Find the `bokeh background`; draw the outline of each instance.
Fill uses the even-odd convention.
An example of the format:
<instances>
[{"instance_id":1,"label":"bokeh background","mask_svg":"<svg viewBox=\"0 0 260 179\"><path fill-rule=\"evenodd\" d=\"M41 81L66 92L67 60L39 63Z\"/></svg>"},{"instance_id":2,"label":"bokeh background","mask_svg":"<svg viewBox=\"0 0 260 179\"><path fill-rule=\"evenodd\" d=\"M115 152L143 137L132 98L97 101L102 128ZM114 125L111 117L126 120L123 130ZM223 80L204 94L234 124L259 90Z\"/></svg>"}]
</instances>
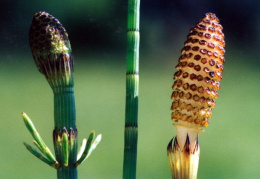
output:
<instances>
[{"instance_id":1,"label":"bokeh background","mask_svg":"<svg viewBox=\"0 0 260 179\"><path fill-rule=\"evenodd\" d=\"M46 11L59 19L68 32L75 58L75 90L79 136L79 141L88 136L92 129L103 135L102 141L90 158L78 168L79 178L106 179L122 178L124 131L126 44L127 1L111 0L59 0L55 1L47 0L33 0L13 1L1 0L0 11L0 119L0 133L1 137L0 158L0 179L22 178L35 179L56 178L56 171L31 155L22 144L23 140L32 145L32 139L23 122L21 112L25 112L30 116L41 135L53 152L52 136L53 124L53 94L44 76L38 72L31 55L28 39L29 28L34 14L39 11ZM213 12L217 14L224 29L226 45L226 62L218 98L209 127L199 137L201 152L198 178L203 179L213 178L230 179L249 179L259 178L260 174L259 104L260 72L260 1L252 0L221 0L217 1L201 0L141 0L141 10L140 31L141 35L140 50L140 67L139 126L137 178L144 179L162 179L171 178L166 152L167 144L175 134L175 130L170 119L171 93L172 79L180 52L190 28L207 12Z\"/></svg>"}]
</instances>

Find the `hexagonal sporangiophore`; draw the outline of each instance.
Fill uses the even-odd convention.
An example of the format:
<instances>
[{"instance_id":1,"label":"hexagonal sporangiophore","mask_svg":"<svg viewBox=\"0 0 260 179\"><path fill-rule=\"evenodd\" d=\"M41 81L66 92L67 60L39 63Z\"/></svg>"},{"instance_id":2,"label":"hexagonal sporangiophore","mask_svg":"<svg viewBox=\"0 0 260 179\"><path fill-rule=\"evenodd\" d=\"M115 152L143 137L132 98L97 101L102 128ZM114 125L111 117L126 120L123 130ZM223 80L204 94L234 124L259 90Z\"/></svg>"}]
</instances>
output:
<instances>
[{"instance_id":1,"label":"hexagonal sporangiophore","mask_svg":"<svg viewBox=\"0 0 260 179\"><path fill-rule=\"evenodd\" d=\"M29 41L33 57L37 67L40 72L45 75L45 76L52 88L62 85L73 85L73 77L72 73L74 69L74 58L72 52L70 43L67 32L60 22L53 16L46 12L39 12L34 15L30 29L29 34Z\"/></svg>"}]
</instances>

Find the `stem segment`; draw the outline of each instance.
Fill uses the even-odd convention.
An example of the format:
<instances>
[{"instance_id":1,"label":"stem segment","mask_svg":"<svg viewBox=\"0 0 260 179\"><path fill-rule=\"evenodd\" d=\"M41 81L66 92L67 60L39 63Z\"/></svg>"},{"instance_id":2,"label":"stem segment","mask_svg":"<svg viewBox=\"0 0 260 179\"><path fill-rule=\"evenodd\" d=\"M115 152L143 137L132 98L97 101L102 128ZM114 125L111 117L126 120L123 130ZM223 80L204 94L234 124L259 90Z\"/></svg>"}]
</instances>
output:
<instances>
[{"instance_id":1,"label":"stem segment","mask_svg":"<svg viewBox=\"0 0 260 179\"><path fill-rule=\"evenodd\" d=\"M76 114L75 104L75 100L73 87L58 87L53 89L54 95L54 113L55 125L55 129L62 129L64 126L66 129L70 129L71 127L74 129L76 129L76 117L75 112Z\"/></svg>"},{"instance_id":2,"label":"stem segment","mask_svg":"<svg viewBox=\"0 0 260 179\"><path fill-rule=\"evenodd\" d=\"M128 0L128 15L127 38L127 60L126 83L126 97L125 120L125 134L124 153L123 179L128 179L136 178L136 172L137 150L138 128L138 106L139 84L139 43L140 39L139 28L140 1L141 0Z\"/></svg>"},{"instance_id":3,"label":"stem segment","mask_svg":"<svg viewBox=\"0 0 260 179\"><path fill-rule=\"evenodd\" d=\"M77 179L77 169L74 164L76 163L77 157L77 131L76 126L75 105L75 101L74 96L73 87L69 86L60 88L58 87L53 89L54 95L54 118L55 122L54 137L54 141L55 151L57 159L61 166L57 171L57 179L63 179L67 178L70 179ZM64 160L64 139L67 138L63 135L68 135L68 154L65 155L68 156L68 159Z\"/></svg>"}]
</instances>

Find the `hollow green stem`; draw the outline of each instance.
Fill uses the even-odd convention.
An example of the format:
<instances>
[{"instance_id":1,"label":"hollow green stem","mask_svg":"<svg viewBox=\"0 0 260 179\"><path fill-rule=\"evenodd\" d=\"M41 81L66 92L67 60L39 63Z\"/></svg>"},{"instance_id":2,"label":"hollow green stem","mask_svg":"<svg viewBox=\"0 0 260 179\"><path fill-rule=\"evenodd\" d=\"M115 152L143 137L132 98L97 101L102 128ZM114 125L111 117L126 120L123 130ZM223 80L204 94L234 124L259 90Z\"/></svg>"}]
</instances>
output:
<instances>
[{"instance_id":1,"label":"hollow green stem","mask_svg":"<svg viewBox=\"0 0 260 179\"><path fill-rule=\"evenodd\" d=\"M138 106L139 84L139 43L140 39L139 30L139 22L140 4L140 0L128 0L128 14L127 37L127 59L126 82L126 97L125 120L125 132L124 153L123 176L124 179L128 179L136 178L136 173L137 151L138 129Z\"/></svg>"},{"instance_id":2,"label":"hollow green stem","mask_svg":"<svg viewBox=\"0 0 260 179\"><path fill-rule=\"evenodd\" d=\"M53 89L54 95L54 115L55 129L57 130L62 129L64 126L66 129L70 129L72 127L75 131L76 127L76 118L75 111L76 113L75 104L74 90L73 87L68 86L70 87L58 87Z\"/></svg>"},{"instance_id":3,"label":"hollow green stem","mask_svg":"<svg viewBox=\"0 0 260 179\"><path fill-rule=\"evenodd\" d=\"M57 159L61 165L60 169L57 170L57 177L61 179L64 178L77 178L77 169L74 164L76 163L77 149L77 133L76 124L75 105L75 101L74 96L73 87L69 86L65 86L61 87L57 87L53 89L54 95L54 118L55 122L54 137L54 141L55 151Z\"/></svg>"}]
</instances>

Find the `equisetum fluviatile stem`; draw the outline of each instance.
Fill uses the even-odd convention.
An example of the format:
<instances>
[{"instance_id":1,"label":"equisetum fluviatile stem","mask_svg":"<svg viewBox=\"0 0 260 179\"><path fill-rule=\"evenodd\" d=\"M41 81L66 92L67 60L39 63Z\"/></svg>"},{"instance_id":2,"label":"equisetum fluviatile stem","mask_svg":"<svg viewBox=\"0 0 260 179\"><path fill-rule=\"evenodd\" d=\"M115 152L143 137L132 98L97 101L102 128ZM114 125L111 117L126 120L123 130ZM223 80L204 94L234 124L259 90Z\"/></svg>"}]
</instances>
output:
<instances>
[{"instance_id":1,"label":"equisetum fluviatile stem","mask_svg":"<svg viewBox=\"0 0 260 179\"><path fill-rule=\"evenodd\" d=\"M23 112L23 118L28 129L32 134L35 140L35 144L44 155L44 156L27 144L25 144L26 148L34 155L49 165L57 169L57 178L63 179L67 178L72 179L77 179L77 166L89 156L91 152L88 152L88 156L81 155L81 160L77 162L77 140L78 132L76 126L76 112L74 92L74 79L73 75L74 69L74 57L72 53L71 47L67 32L60 22L54 17L46 12L39 12L34 15L29 34L29 40L32 53L35 63L39 71L44 75L53 91L54 97L54 122L53 139L56 158L52 155L37 132L29 118ZM101 135L99 135L97 139L89 143L84 147L88 146L91 151L95 149L101 139ZM94 140L94 132L92 132L91 136ZM85 148L81 150L86 150Z\"/></svg>"},{"instance_id":2,"label":"equisetum fluviatile stem","mask_svg":"<svg viewBox=\"0 0 260 179\"><path fill-rule=\"evenodd\" d=\"M126 96L125 119L125 123L124 146L124 150L123 173L123 179L132 179L136 178L137 149L138 129L138 107L139 85L139 43L140 39L139 28L140 4L140 0L128 0L128 11L127 34L127 56L126 79Z\"/></svg>"}]
</instances>

